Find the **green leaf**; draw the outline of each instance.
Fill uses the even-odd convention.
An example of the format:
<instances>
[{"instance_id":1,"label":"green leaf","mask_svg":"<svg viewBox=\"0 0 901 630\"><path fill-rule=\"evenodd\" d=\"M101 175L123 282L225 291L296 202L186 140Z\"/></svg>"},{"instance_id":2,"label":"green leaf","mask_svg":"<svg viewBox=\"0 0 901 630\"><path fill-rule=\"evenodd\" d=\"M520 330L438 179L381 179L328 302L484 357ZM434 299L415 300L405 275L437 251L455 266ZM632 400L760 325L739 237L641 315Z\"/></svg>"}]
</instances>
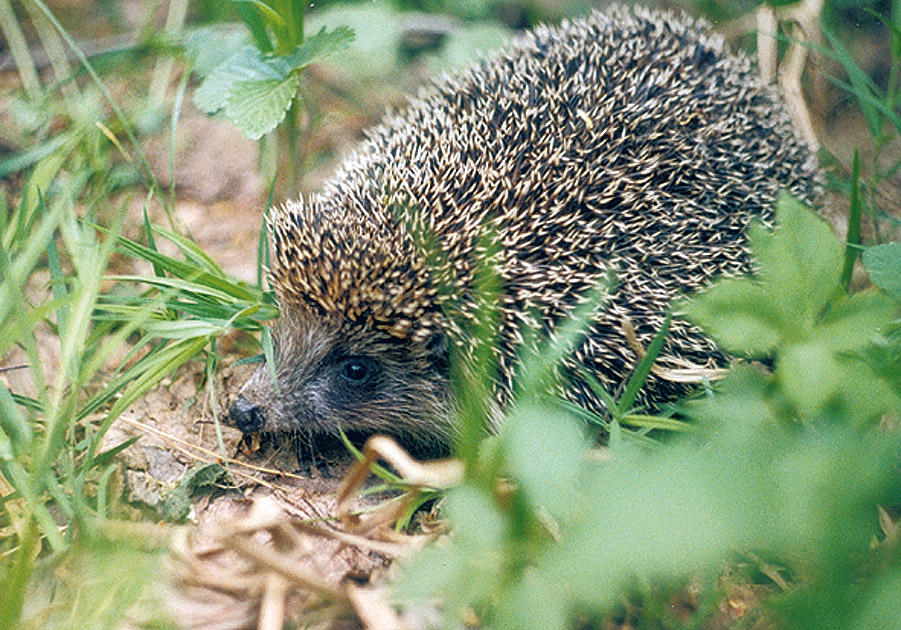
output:
<instances>
[{"instance_id":1,"label":"green leaf","mask_svg":"<svg viewBox=\"0 0 901 630\"><path fill-rule=\"evenodd\" d=\"M516 396L519 401L528 397L543 396L554 387L554 381L558 375L557 369L583 342L589 333L593 317L601 310L609 295L609 287L612 283L612 279L607 277L597 279L597 285L585 292L580 298L578 306L563 320L557 328L532 351L524 351L520 368L516 379Z\"/></svg>"},{"instance_id":2,"label":"green leaf","mask_svg":"<svg viewBox=\"0 0 901 630\"><path fill-rule=\"evenodd\" d=\"M195 105L207 114L212 114L224 108L229 119L250 139L258 139L276 127L284 118L299 85L297 72L314 61L346 48L354 38L353 32L344 26L329 31L324 28L316 35L306 40L289 55L281 56L264 55L261 51L251 47L244 48L235 53L210 73L194 94Z\"/></svg>"},{"instance_id":3,"label":"green leaf","mask_svg":"<svg viewBox=\"0 0 901 630\"><path fill-rule=\"evenodd\" d=\"M284 57L284 61L294 69L303 68L318 60L346 49L354 41L355 35L351 29L345 26L340 26L328 32L324 26L316 35L306 39L293 53Z\"/></svg>"},{"instance_id":4,"label":"green leaf","mask_svg":"<svg viewBox=\"0 0 901 630\"><path fill-rule=\"evenodd\" d=\"M15 452L24 452L30 445L33 438L31 426L17 405L11 393L4 384L0 381L0 433L9 437L11 446ZM12 452L8 455L12 457Z\"/></svg>"},{"instance_id":5,"label":"green leaf","mask_svg":"<svg viewBox=\"0 0 901 630\"><path fill-rule=\"evenodd\" d=\"M165 339L180 340L190 339L203 336L215 336L228 331L228 322L224 321L215 322L211 321L179 319L171 321L150 319L142 327L145 331L154 336Z\"/></svg>"},{"instance_id":6,"label":"green leaf","mask_svg":"<svg viewBox=\"0 0 901 630\"><path fill-rule=\"evenodd\" d=\"M74 146L73 139L78 139L80 135L69 132L62 132L41 143L10 155L0 161L0 178L5 178L12 174L23 170L45 158L52 155L61 148ZM61 155L62 159L66 156Z\"/></svg>"},{"instance_id":7,"label":"green leaf","mask_svg":"<svg viewBox=\"0 0 901 630\"><path fill-rule=\"evenodd\" d=\"M171 523L182 523L188 516L192 508L187 488L181 485L178 485L165 495L159 505L160 514L165 521Z\"/></svg>"},{"instance_id":8,"label":"green leaf","mask_svg":"<svg viewBox=\"0 0 901 630\"><path fill-rule=\"evenodd\" d=\"M258 301L258 297L253 290L246 288L243 283L232 282L226 278L203 271L192 264L176 260L124 237L118 236L116 238L119 245L129 254L152 263L157 263L165 270L172 274L188 281L204 285L223 292L237 299L252 302ZM104 227L94 226L98 231L109 233Z\"/></svg>"},{"instance_id":9,"label":"green leaf","mask_svg":"<svg viewBox=\"0 0 901 630\"><path fill-rule=\"evenodd\" d=\"M663 346L672 321L672 313L668 312L664 321L654 337L645 354L641 359L628 380L623 394L617 404L616 420L621 420L621 415L630 410L639 392L643 386Z\"/></svg>"},{"instance_id":10,"label":"green leaf","mask_svg":"<svg viewBox=\"0 0 901 630\"><path fill-rule=\"evenodd\" d=\"M688 432L693 430L693 426L689 423L669 417L661 416L654 416L642 414L625 414L618 419L622 425L640 428L655 429L678 432Z\"/></svg>"},{"instance_id":11,"label":"green leaf","mask_svg":"<svg viewBox=\"0 0 901 630\"><path fill-rule=\"evenodd\" d=\"M901 243L895 242L867 248L863 254L863 264L873 283L897 300L901 300Z\"/></svg>"},{"instance_id":12,"label":"green leaf","mask_svg":"<svg viewBox=\"0 0 901 630\"><path fill-rule=\"evenodd\" d=\"M866 292L836 301L824 316L815 329L812 339L817 340L834 352L845 352L858 350L872 343L883 329L889 324L896 309L894 304L890 298L882 294L874 292Z\"/></svg>"},{"instance_id":13,"label":"green leaf","mask_svg":"<svg viewBox=\"0 0 901 630\"><path fill-rule=\"evenodd\" d=\"M241 81L232 85L228 101L225 106L226 115L245 136L253 140L257 140L277 126L284 118L299 84L299 80L295 73L282 80Z\"/></svg>"},{"instance_id":14,"label":"green leaf","mask_svg":"<svg viewBox=\"0 0 901 630\"><path fill-rule=\"evenodd\" d=\"M152 357L152 361L143 361L133 367L141 369L138 374L114 404L97 432L98 436L102 436L119 416L138 399L164 378L201 351L209 343L210 339L205 337L182 339L167 347Z\"/></svg>"},{"instance_id":15,"label":"green leaf","mask_svg":"<svg viewBox=\"0 0 901 630\"><path fill-rule=\"evenodd\" d=\"M527 404L515 411L502 425L501 435L506 444L511 475L534 506L546 509L555 518L565 517L567 510L577 498L574 493L582 459L579 454L586 452L588 448L582 429L575 420L560 412L558 408L539 404Z\"/></svg>"},{"instance_id":16,"label":"green leaf","mask_svg":"<svg viewBox=\"0 0 901 630\"><path fill-rule=\"evenodd\" d=\"M227 470L217 463L209 463L207 464L199 464L187 473L181 483L192 492L203 491L208 491L217 487L227 477Z\"/></svg>"},{"instance_id":17,"label":"green leaf","mask_svg":"<svg viewBox=\"0 0 901 630\"><path fill-rule=\"evenodd\" d=\"M800 339L809 333L818 315L828 301L840 288L843 253L842 246L827 223L802 203L783 192L779 198L776 208L776 229L770 232L757 223L749 228L748 235L754 257L758 263L759 275L772 302L776 305L784 325L781 331L786 338Z\"/></svg>"},{"instance_id":18,"label":"green leaf","mask_svg":"<svg viewBox=\"0 0 901 630\"><path fill-rule=\"evenodd\" d=\"M153 233L166 239L173 243L182 252L189 263L192 263L201 268L205 271L223 278L227 276L217 262L195 242L188 238L174 232L158 226L153 226ZM157 250L153 246L152 249Z\"/></svg>"},{"instance_id":19,"label":"green leaf","mask_svg":"<svg viewBox=\"0 0 901 630\"><path fill-rule=\"evenodd\" d=\"M780 353L776 376L782 384L785 391L802 415L810 417L816 413L838 393L845 375L839 362L829 348L821 344L811 343L803 343L789 346Z\"/></svg>"},{"instance_id":20,"label":"green leaf","mask_svg":"<svg viewBox=\"0 0 901 630\"><path fill-rule=\"evenodd\" d=\"M882 580L876 580L875 584L871 582L861 598L862 602L858 609L857 619L848 627L870 630L893 627L897 628L901 627L901 582L901 565L896 562L894 566Z\"/></svg>"},{"instance_id":21,"label":"green leaf","mask_svg":"<svg viewBox=\"0 0 901 630\"><path fill-rule=\"evenodd\" d=\"M857 356L840 356L839 360L844 373L844 378L840 390L840 397L846 417L853 423L859 426L866 426L872 422L878 423L883 414L892 413L898 418L901 411L901 388L891 386L893 381L898 382L901 371L898 363L880 362L875 358L874 347L877 352L886 348L871 346L868 350L869 356L864 359Z\"/></svg>"},{"instance_id":22,"label":"green leaf","mask_svg":"<svg viewBox=\"0 0 901 630\"><path fill-rule=\"evenodd\" d=\"M523 628L540 628L544 630L565 630L576 627L572 622L572 617L568 609L572 604L568 589L562 588L558 575L550 571L531 573L510 589L508 594L500 603L497 623L491 625L499 630L517 630Z\"/></svg>"},{"instance_id":23,"label":"green leaf","mask_svg":"<svg viewBox=\"0 0 901 630\"><path fill-rule=\"evenodd\" d=\"M252 47L245 47L232 55L228 60L217 67L203 82L194 95L194 103L202 111L208 114L213 114L226 106L231 96L232 87L237 83L248 81L264 81L273 80L280 81L286 78L287 74L284 68L270 60L265 59L261 52Z\"/></svg>"},{"instance_id":24,"label":"green leaf","mask_svg":"<svg viewBox=\"0 0 901 630\"><path fill-rule=\"evenodd\" d=\"M136 435L112 447L97 454L94 460L95 466L100 467L111 463L117 455L137 442L141 439L142 435Z\"/></svg>"},{"instance_id":25,"label":"green leaf","mask_svg":"<svg viewBox=\"0 0 901 630\"><path fill-rule=\"evenodd\" d=\"M784 324L773 306L771 293L762 286L749 278L725 278L690 300L681 302L676 308L684 313L687 319L700 327L726 351L735 354L751 356L764 356L770 354L780 341Z\"/></svg>"},{"instance_id":26,"label":"green leaf","mask_svg":"<svg viewBox=\"0 0 901 630\"><path fill-rule=\"evenodd\" d=\"M385 78L396 67L405 29L401 16L391 3L373 2L351 4L341 3L330 4L310 15L311 32L324 26L337 28L341 25L348 25L355 33L354 45L335 57L334 63L353 76L363 79Z\"/></svg>"},{"instance_id":27,"label":"green leaf","mask_svg":"<svg viewBox=\"0 0 901 630\"><path fill-rule=\"evenodd\" d=\"M891 38L891 55L896 62L901 56L901 29L883 16L868 7L866 11L881 22L889 30ZM895 20L898 21L897 12L897 8Z\"/></svg>"}]
</instances>

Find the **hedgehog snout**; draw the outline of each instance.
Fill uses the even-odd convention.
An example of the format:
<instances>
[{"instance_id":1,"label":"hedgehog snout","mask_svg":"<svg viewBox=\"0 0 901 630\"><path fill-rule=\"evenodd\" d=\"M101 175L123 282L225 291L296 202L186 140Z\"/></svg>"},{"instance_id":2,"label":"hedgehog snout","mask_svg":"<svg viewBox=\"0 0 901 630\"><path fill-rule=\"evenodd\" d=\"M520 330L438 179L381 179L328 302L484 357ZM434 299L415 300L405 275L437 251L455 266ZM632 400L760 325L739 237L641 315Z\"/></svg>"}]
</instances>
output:
<instances>
[{"instance_id":1,"label":"hedgehog snout","mask_svg":"<svg viewBox=\"0 0 901 630\"><path fill-rule=\"evenodd\" d=\"M248 400L239 394L229 411L229 416L233 424L244 433L257 433L263 428L266 418L261 406Z\"/></svg>"},{"instance_id":2,"label":"hedgehog snout","mask_svg":"<svg viewBox=\"0 0 901 630\"><path fill-rule=\"evenodd\" d=\"M228 415L231 424L245 433L255 433L273 431L281 416L281 410L272 381L272 377L267 365L263 364L257 368L240 389L230 406Z\"/></svg>"}]
</instances>

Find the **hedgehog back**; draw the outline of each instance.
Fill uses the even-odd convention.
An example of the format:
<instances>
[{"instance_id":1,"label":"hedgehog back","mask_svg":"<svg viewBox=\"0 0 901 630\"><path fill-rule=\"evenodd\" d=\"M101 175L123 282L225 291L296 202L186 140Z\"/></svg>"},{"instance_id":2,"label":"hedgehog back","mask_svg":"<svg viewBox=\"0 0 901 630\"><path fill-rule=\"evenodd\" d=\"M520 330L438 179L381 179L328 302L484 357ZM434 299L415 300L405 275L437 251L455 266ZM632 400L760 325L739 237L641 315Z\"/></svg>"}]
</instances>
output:
<instances>
[{"instance_id":1,"label":"hedgehog back","mask_svg":"<svg viewBox=\"0 0 901 630\"><path fill-rule=\"evenodd\" d=\"M453 281L463 296L472 288L476 243L488 226L502 247L498 271L503 281L500 395L508 394L523 326L538 326L548 331L609 271L616 277L614 291L572 364L582 364L615 389L637 361L620 328L626 318L646 345L660 326L671 298L700 288L713 278L750 270L743 230L754 217L769 222L776 193L783 188L808 201L817 197L818 179L814 156L795 131L776 92L760 84L749 59L724 52L722 43L702 22L640 9L617 8L556 27L540 27L463 73L440 79L376 129L311 204L334 221L359 220L378 230L397 231L404 220L389 206L399 195L425 222L453 267ZM711 342L687 324L676 322L660 360L664 366L696 365L710 367L723 360ZM569 397L600 410L604 407L576 377ZM652 378L646 400L666 399L681 388ZM394 331L404 337L435 320L423 316ZM378 321L390 330L391 312Z\"/></svg>"}]
</instances>

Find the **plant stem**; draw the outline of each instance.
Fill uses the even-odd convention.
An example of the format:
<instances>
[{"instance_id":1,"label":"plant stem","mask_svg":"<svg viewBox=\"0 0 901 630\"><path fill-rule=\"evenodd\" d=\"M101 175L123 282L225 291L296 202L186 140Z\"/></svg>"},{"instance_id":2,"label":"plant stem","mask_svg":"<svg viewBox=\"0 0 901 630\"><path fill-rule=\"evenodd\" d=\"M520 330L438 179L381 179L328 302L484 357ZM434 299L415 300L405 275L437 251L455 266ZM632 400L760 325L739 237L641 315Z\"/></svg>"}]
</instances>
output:
<instances>
[{"instance_id":1,"label":"plant stem","mask_svg":"<svg viewBox=\"0 0 901 630\"><path fill-rule=\"evenodd\" d=\"M150 103L155 107L161 107L165 98L175 60L171 56L158 60L154 73L149 93ZM174 0L169 4L164 31L168 37L174 37L183 27L185 20L188 4L187 0Z\"/></svg>"},{"instance_id":2,"label":"plant stem","mask_svg":"<svg viewBox=\"0 0 901 630\"><path fill-rule=\"evenodd\" d=\"M288 181L284 184L283 192L286 197L295 195L299 190L301 167L300 133L298 127L298 122L300 107L300 98L295 95L290 105L283 128L287 146L289 163L287 171Z\"/></svg>"}]
</instances>

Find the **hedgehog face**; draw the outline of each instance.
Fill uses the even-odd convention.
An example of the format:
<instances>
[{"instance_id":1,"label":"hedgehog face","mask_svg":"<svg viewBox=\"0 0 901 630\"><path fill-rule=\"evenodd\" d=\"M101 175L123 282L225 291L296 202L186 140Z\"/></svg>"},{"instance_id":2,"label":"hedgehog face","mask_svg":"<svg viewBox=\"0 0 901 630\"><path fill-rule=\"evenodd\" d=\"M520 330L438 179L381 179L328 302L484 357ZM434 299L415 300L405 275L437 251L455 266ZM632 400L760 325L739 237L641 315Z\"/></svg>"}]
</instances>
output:
<instances>
[{"instance_id":1,"label":"hedgehog face","mask_svg":"<svg viewBox=\"0 0 901 630\"><path fill-rule=\"evenodd\" d=\"M326 317L307 308L285 307L273 330L278 391L273 384L268 366L261 366L243 387L231 410L232 421L245 432L267 432L292 431L310 433L335 433L339 427L346 431L382 432L400 436L419 436L433 432L437 425L445 428L444 440L450 437L451 414L444 344L439 338L424 344L401 339L349 321Z\"/></svg>"}]
</instances>

